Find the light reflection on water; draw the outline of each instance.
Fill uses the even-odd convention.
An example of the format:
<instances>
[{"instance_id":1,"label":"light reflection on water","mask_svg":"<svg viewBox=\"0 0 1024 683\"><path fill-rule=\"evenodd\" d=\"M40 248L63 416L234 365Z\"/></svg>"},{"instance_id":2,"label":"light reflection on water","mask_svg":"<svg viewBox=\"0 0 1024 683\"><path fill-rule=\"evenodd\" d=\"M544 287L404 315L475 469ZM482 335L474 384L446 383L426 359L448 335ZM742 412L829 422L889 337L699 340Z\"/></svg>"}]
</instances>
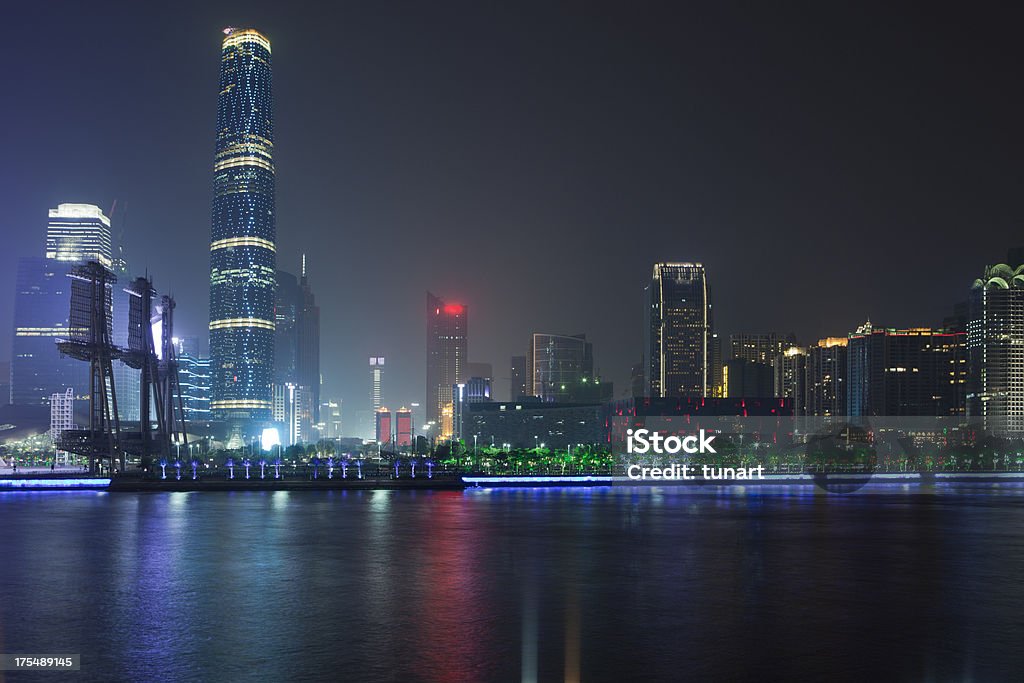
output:
<instances>
[{"instance_id":1,"label":"light reflection on water","mask_svg":"<svg viewBox=\"0 0 1024 683\"><path fill-rule=\"evenodd\" d=\"M833 495L805 487L700 488L476 489L460 492L361 491L126 494L60 492L0 494L0 652L82 653L82 680L422 680L431 681L610 680L992 680L1019 679L1024 663L1017 641L1024 628L1024 486L1017 484L941 484L926 490L872 484L853 496Z\"/></svg>"}]
</instances>

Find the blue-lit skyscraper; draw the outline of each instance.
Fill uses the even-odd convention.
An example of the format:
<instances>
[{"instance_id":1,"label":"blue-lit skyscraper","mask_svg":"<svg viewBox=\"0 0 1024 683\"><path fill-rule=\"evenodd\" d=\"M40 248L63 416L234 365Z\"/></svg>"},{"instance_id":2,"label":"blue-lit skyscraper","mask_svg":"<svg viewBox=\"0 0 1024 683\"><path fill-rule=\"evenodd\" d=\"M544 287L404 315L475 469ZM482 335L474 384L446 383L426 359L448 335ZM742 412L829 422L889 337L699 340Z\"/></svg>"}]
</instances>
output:
<instances>
[{"instance_id":1,"label":"blue-lit skyscraper","mask_svg":"<svg viewBox=\"0 0 1024 683\"><path fill-rule=\"evenodd\" d=\"M274 352L275 234L275 184L273 158L273 130L270 41L256 30L229 28L224 31L220 74L212 214L210 302L211 408L217 417L233 421L251 422L271 419Z\"/></svg>"}]
</instances>

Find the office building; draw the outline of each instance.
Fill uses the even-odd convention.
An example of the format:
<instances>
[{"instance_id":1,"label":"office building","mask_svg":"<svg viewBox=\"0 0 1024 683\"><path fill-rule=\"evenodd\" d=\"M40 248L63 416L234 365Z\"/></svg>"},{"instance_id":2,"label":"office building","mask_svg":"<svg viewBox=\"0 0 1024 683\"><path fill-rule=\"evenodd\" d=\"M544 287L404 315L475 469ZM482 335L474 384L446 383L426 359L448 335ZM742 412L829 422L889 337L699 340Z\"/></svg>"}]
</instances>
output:
<instances>
[{"instance_id":1,"label":"office building","mask_svg":"<svg viewBox=\"0 0 1024 683\"><path fill-rule=\"evenodd\" d=\"M654 265L652 279L647 288L645 316L645 349L648 361L647 380L649 395L661 397L680 396L709 396L712 378L712 353L713 317L705 268L700 263L659 263Z\"/></svg>"},{"instance_id":2,"label":"office building","mask_svg":"<svg viewBox=\"0 0 1024 683\"><path fill-rule=\"evenodd\" d=\"M848 408L850 416L963 416L967 373L965 332L949 332L924 328L902 329L876 328L869 322L850 335L847 348L848 360Z\"/></svg>"},{"instance_id":3,"label":"office building","mask_svg":"<svg viewBox=\"0 0 1024 683\"><path fill-rule=\"evenodd\" d=\"M806 392L807 352L805 348L792 345L776 358L774 366L774 396L788 399L792 402L794 415L801 416L806 415Z\"/></svg>"},{"instance_id":4,"label":"office building","mask_svg":"<svg viewBox=\"0 0 1024 683\"><path fill-rule=\"evenodd\" d=\"M209 423L213 419L210 407L211 395L211 383L210 358L199 356L198 341L194 338L175 339L183 414L189 428Z\"/></svg>"},{"instance_id":5,"label":"office building","mask_svg":"<svg viewBox=\"0 0 1024 683\"><path fill-rule=\"evenodd\" d=\"M342 403L340 399L336 400L329 400L322 402L320 412L322 428L322 436L331 439L340 439L343 435L342 410Z\"/></svg>"},{"instance_id":6,"label":"office building","mask_svg":"<svg viewBox=\"0 0 1024 683\"><path fill-rule=\"evenodd\" d=\"M70 338L69 322L71 280L66 275L72 264L45 258L27 257L18 260L14 309L14 330L10 378L10 403L19 406L48 405L52 394L64 394L71 387L77 397L86 398L88 394L88 365L60 354L56 342Z\"/></svg>"},{"instance_id":7,"label":"office building","mask_svg":"<svg viewBox=\"0 0 1024 683\"><path fill-rule=\"evenodd\" d=\"M297 322L298 336L296 371L298 383L304 388L308 397L305 408L308 412L302 418L309 421L310 430L321 421L319 413L321 384L320 365L320 310L311 287L306 265L306 256L303 254L299 288L300 297Z\"/></svg>"},{"instance_id":8,"label":"office building","mask_svg":"<svg viewBox=\"0 0 1024 683\"><path fill-rule=\"evenodd\" d=\"M413 432L414 428L412 411L404 406L395 412L395 428L396 446L401 449L407 449L412 447L413 443Z\"/></svg>"},{"instance_id":9,"label":"office building","mask_svg":"<svg viewBox=\"0 0 1024 683\"><path fill-rule=\"evenodd\" d=\"M730 335L730 348L731 358L773 366L777 358L787 349L795 345L795 336L772 333L759 333L757 334L736 334Z\"/></svg>"},{"instance_id":10,"label":"office building","mask_svg":"<svg viewBox=\"0 0 1024 683\"><path fill-rule=\"evenodd\" d=\"M381 408L383 404L383 379L385 360L385 356L371 356L369 359L369 365L371 378L370 389L371 408L375 412Z\"/></svg>"},{"instance_id":11,"label":"office building","mask_svg":"<svg viewBox=\"0 0 1024 683\"><path fill-rule=\"evenodd\" d=\"M451 437L452 386L465 382L468 345L467 335L468 327L468 307L461 304L448 302L428 292L427 297L427 334L426 403L426 421L441 425L440 438Z\"/></svg>"},{"instance_id":12,"label":"office building","mask_svg":"<svg viewBox=\"0 0 1024 683\"><path fill-rule=\"evenodd\" d=\"M255 29L227 28L222 42L212 205L210 300L211 408L217 416L250 433L271 416L274 400L272 393L274 355L276 262L275 183L273 156L273 132L271 48L269 40Z\"/></svg>"},{"instance_id":13,"label":"office building","mask_svg":"<svg viewBox=\"0 0 1024 683\"><path fill-rule=\"evenodd\" d=\"M382 407L375 411L375 438L378 444L382 446L390 445L392 440L392 414L386 407Z\"/></svg>"},{"instance_id":14,"label":"office building","mask_svg":"<svg viewBox=\"0 0 1024 683\"><path fill-rule=\"evenodd\" d=\"M306 443L310 440L310 434L303 429L309 429L303 415L310 400L308 393L302 387L293 383L273 385L273 396L271 417L273 421L279 425L280 440L284 446Z\"/></svg>"},{"instance_id":15,"label":"office building","mask_svg":"<svg viewBox=\"0 0 1024 683\"><path fill-rule=\"evenodd\" d=\"M814 416L837 417L847 416L847 349L848 339L844 337L831 337L820 340L808 348L806 364L806 414Z\"/></svg>"},{"instance_id":16,"label":"office building","mask_svg":"<svg viewBox=\"0 0 1024 683\"><path fill-rule=\"evenodd\" d=\"M45 252L46 258L66 263L70 266L95 260L108 269L114 270L110 220L99 207L89 204L61 203L54 209L50 209L47 227Z\"/></svg>"},{"instance_id":17,"label":"office building","mask_svg":"<svg viewBox=\"0 0 1024 683\"><path fill-rule=\"evenodd\" d=\"M967 416L970 422L989 434L1018 438L1024 435L1024 264L1012 254L1009 262L986 267L981 277L974 282L970 293L967 332L969 379L967 395Z\"/></svg>"},{"instance_id":18,"label":"office building","mask_svg":"<svg viewBox=\"0 0 1024 683\"><path fill-rule=\"evenodd\" d=\"M300 431L308 439L314 438L314 430L320 422L319 321L319 312L306 270L306 259L303 255L300 277L279 269L275 274L277 285L275 295L274 368L273 372L274 384L284 386L291 384L303 388L300 393L299 418L302 424Z\"/></svg>"},{"instance_id":19,"label":"office building","mask_svg":"<svg viewBox=\"0 0 1024 683\"><path fill-rule=\"evenodd\" d=\"M570 396L585 379L590 380L594 375L593 348L582 334L573 336L554 334L535 333L531 337L527 357L527 370L530 387L530 395L536 397L545 402L568 402Z\"/></svg>"}]
</instances>

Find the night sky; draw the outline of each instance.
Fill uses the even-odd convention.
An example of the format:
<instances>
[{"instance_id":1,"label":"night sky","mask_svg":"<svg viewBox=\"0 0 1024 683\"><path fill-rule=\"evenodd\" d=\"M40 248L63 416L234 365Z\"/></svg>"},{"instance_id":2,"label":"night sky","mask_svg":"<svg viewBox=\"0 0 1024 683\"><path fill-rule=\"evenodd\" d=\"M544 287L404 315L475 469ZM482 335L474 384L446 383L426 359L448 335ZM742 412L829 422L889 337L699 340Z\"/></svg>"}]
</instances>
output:
<instances>
[{"instance_id":1,"label":"night sky","mask_svg":"<svg viewBox=\"0 0 1024 683\"><path fill-rule=\"evenodd\" d=\"M926 4L896 12L888 4L836 7L836 3L709 3L684 9L673 3L351 3L320 7L290 3L19 3L6 6L0 51L3 66L0 184L4 246L0 257L0 360L9 358L15 264L18 256L42 255L47 209L62 201L127 206L123 239L134 270L150 269L158 289L176 295L178 333L206 336L212 165L221 29L230 25L259 27L273 42L276 134L278 267L297 273L303 250L321 310L323 396L344 398L347 418L368 405L368 355L387 356L386 404L424 401L425 290L470 305L469 359L494 363L499 398L506 395L509 356L525 352L530 332L587 333L600 369L622 394L641 351L642 289L654 260L700 260L707 266L719 332L794 331L802 342L850 331L866 318L886 326L937 325L983 268L1023 241L1021 18L961 4L953 13Z\"/></svg>"}]
</instances>

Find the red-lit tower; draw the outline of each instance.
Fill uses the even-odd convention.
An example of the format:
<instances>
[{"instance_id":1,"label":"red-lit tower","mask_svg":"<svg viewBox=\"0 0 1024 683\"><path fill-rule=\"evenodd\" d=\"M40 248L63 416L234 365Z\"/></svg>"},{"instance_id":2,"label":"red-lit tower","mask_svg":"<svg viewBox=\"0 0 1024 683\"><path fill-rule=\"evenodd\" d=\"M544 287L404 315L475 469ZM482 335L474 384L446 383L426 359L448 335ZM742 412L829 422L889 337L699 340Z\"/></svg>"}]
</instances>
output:
<instances>
[{"instance_id":1,"label":"red-lit tower","mask_svg":"<svg viewBox=\"0 0 1024 683\"><path fill-rule=\"evenodd\" d=\"M463 382L467 356L467 341L468 309L465 305L447 302L427 292L427 320L426 421L439 424L444 408L452 404L452 386Z\"/></svg>"}]
</instances>

